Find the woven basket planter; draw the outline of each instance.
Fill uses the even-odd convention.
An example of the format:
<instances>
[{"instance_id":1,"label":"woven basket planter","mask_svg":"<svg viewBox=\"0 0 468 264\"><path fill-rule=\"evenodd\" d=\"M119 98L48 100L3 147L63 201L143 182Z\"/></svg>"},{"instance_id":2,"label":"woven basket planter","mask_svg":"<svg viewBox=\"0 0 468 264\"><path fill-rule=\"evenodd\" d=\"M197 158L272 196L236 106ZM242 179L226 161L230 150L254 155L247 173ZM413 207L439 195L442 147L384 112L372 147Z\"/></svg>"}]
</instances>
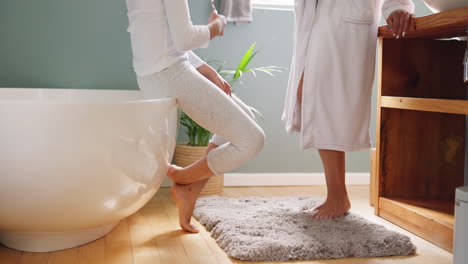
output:
<instances>
[{"instance_id":1,"label":"woven basket planter","mask_svg":"<svg viewBox=\"0 0 468 264\"><path fill-rule=\"evenodd\" d=\"M185 167L191 164L196 161L203 156L206 151L207 147L197 147L187 146L186 143L178 143L175 150L174 157L174 164L181 167ZM224 173L219 175L215 175L210 178L205 186L201 192L200 196L221 195L223 194L224 182Z\"/></svg>"}]
</instances>

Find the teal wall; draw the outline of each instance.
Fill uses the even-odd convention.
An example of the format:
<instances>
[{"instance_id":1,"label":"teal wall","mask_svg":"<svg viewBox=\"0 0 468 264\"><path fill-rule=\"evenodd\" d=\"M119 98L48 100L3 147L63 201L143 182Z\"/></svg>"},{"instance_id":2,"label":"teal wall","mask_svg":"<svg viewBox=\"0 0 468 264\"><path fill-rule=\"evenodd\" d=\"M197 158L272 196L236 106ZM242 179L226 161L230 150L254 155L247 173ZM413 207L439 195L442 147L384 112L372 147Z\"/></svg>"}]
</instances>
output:
<instances>
[{"instance_id":1,"label":"teal wall","mask_svg":"<svg viewBox=\"0 0 468 264\"><path fill-rule=\"evenodd\" d=\"M126 31L127 22L125 0L8 0L2 2L0 9L0 87L46 87L69 88L126 89L137 89L136 80L131 68L131 54L129 37ZM244 85L235 87L237 93L244 101L260 110L265 118L259 122L267 134L267 142L263 151L257 158L241 167L237 172L316 172L323 171L320 160L315 150L300 151L298 143L298 137L286 135L281 119L281 115L288 76L287 71L273 78L265 75L260 75L256 78L248 76L244 80ZM292 11L254 10L254 23L245 25L229 26L224 37L213 41L209 48L196 51L203 58L225 60L233 68L244 52L254 41L261 51L253 63L254 66L274 65L290 68L293 43L293 16ZM369 170L369 152L348 153L347 171L356 172L364 172ZM194 22L205 23L210 13L209 0L189 0ZM419 16L429 14L429 10L418 0L416 14ZM371 135L375 134L374 116L371 125Z\"/></svg>"},{"instance_id":2,"label":"teal wall","mask_svg":"<svg viewBox=\"0 0 468 264\"><path fill-rule=\"evenodd\" d=\"M128 24L126 13L125 0L2 0L0 6L0 87L31 87L121 89L137 89L136 81L131 68L131 59L130 42L126 28Z\"/></svg>"}]
</instances>

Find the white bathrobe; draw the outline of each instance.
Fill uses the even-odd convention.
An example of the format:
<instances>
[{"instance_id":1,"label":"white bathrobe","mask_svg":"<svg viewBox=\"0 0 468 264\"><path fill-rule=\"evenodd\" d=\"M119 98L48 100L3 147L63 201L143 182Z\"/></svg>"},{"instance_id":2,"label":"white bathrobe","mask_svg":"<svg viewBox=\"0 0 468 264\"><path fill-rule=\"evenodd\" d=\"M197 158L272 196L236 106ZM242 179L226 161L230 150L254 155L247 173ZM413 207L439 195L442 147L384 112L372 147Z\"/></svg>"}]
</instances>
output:
<instances>
[{"instance_id":1,"label":"white bathrobe","mask_svg":"<svg viewBox=\"0 0 468 264\"><path fill-rule=\"evenodd\" d=\"M300 144L303 149L310 148L326 149L342 151L357 151L370 148L369 126L372 88L374 79L377 32L382 10L385 19L395 10L405 10L414 13L414 5L411 0L295 0L295 40L292 65L285 102L283 118L288 133L300 132ZM297 101L297 92L302 73L304 73L303 96L302 104Z\"/></svg>"}]
</instances>

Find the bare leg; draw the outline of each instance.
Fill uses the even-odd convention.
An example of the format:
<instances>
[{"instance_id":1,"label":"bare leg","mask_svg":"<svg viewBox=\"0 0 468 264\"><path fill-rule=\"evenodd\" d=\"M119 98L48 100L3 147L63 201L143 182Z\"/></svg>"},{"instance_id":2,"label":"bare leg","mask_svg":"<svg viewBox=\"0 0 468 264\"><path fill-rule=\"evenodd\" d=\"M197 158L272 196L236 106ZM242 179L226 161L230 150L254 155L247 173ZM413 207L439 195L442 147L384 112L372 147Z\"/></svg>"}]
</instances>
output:
<instances>
[{"instance_id":1,"label":"bare leg","mask_svg":"<svg viewBox=\"0 0 468 264\"><path fill-rule=\"evenodd\" d=\"M327 199L323 204L315 208L316 213L312 215L312 218L319 219L326 219L335 218L346 214L350 208L350 204L345 185L345 154L344 152L328 150L319 150L320 155L324 166L327 185ZM302 103L303 97L303 89L304 75L303 73L298 87L297 96L298 103Z\"/></svg>"},{"instance_id":2,"label":"bare leg","mask_svg":"<svg viewBox=\"0 0 468 264\"><path fill-rule=\"evenodd\" d=\"M325 202L315 209L316 213L311 217L317 219L327 219L339 217L347 213L351 207L345 184L345 153L340 151L326 150L319 150L319 151L324 167L327 185L327 197Z\"/></svg>"},{"instance_id":3,"label":"bare leg","mask_svg":"<svg viewBox=\"0 0 468 264\"><path fill-rule=\"evenodd\" d=\"M201 191L207 182L209 178L206 178L199 181L189 184L183 185L175 183L171 190L171 195L178 207L179 211L179 222L182 229L187 232L193 233L197 233L200 231L190 223L196 201ZM206 156L210 151L218 146L214 144L210 144L207 149L205 155L205 163L206 161ZM200 160L196 163L200 162Z\"/></svg>"}]
</instances>

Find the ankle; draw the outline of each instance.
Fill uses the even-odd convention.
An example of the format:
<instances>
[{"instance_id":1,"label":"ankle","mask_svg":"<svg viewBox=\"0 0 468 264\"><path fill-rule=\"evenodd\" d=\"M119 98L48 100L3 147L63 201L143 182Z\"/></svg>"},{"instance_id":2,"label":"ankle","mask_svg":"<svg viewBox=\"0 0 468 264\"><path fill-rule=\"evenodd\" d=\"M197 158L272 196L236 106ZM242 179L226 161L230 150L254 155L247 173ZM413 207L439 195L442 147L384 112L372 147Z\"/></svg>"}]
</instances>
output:
<instances>
[{"instance_id":1,"label":"ankle","mask_svg":"<svg viewBox=\"0 0 468 264\"><path fill-rule=\"evenodd\" d=\"M327 201L349 201L349 198L346 191L341 191L339 192L328 192L327 197Z\"/></svg>"},{"instance_id":2,"label":"ankle","mask_svg":"<svg viewBox=\"0 0 468 264\"><path fill-rule=\"evenodd\" d=\"M327 190L328 195L330 196L343 197L348 197L347 190L345 187L338 187L332 188L334 187L328 187Z\"/></svg>"}]
</instances>

